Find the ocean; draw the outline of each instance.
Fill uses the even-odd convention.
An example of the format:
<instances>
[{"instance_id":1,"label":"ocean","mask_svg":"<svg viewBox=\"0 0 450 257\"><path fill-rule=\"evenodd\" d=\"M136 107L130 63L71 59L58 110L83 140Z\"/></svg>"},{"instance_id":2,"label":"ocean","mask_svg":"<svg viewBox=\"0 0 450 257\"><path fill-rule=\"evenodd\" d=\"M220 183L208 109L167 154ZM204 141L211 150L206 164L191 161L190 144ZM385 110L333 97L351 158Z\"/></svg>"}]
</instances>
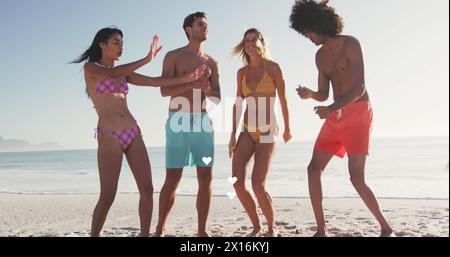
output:
<instances>
[{"instance_id":1,"label":"ocean","mask_svg":"<svg viewBox=\"0 0 450 257\"><path fill-rule=\"evenodd\" d=\"M388 138L372 140L371 154L368 158L366 168L366 181L378 198L449 199L449 137L431 137L429 138ZM67 151L0 153L0 194L99 194L99 182L96 155L96 150L74 150ZM279 142L276 147L276 151L266 184L268 192L274 197L308 197L307 173L306 169L312 154L313 142L297 142L286 144ZM324 197L354 197L358 196L351 184L347 167L347 158L342 159L335 157L329 164L322 177ZM231 176L231 163L226 145L217 145L213 175L213 196L225 196L234 189L227 179ZM164 160L164 147L149 147L148 151L152 167L152 174L155 191L159 192L164 182L165 175ZM182 181L177 191L178 195L196 195L197 185L195 168L185 168ZM134 179L125 158L124 158L118 190L119 194L136 193L137 189ZM251 169L249 169L247 186L251 191Z\"/></svg>"}]
</instances>

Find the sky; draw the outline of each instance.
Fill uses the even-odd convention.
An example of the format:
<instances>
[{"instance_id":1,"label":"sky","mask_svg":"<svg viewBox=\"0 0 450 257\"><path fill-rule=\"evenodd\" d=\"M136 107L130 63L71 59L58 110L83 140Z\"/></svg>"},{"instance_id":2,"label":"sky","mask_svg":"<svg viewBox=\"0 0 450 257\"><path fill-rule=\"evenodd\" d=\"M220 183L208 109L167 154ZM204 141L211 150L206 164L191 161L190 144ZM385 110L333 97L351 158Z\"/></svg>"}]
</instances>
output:
<instances>
[{"instance_id":1,"label":"sky","mask_svg":"<svg viewBox=\"0 0 450 257\"><path fill-rule=\"evenodd\" d=\"M208 14L209 36L204 50L219 61L223 99L236 95L236 72L243 65L241 59L230 56L231 49L240 41L248 28L257 27L262 31L269 45L272 59L281 65L285 77L294 141L314 141L323 122L313 113L313 107L320 104L310 101L300 100L295 90L299 84L317 90L317 73L314 55L319 48L289 27L289 16L294 0L229 0L225 1L185 0L154 1L150 0L83 0L71 1L39 0L1 0L0 5L0 24L2 35L0 42L0 91L0 138L26 140L32 143L57 142L68 149L95 149L97 144L93 137L98 118L92 104L83 91L85 87L81 65L68 63L81 54L91 43L96 32L103 27L116 26L124 32L124 53L117 65L134 61L147 55L153 34L159 34L163 50L156 60L137 71L147 76L160 76L164 55L169 51L188 44L182 28L183 19L190 13L202 10ZM374 122L373 138L394 137L449 136L449 2L445 0L420 1L416 0L331 0L330 3L343 18L345 25L344 34L358 38L363 48L365 61L366 83L374 111ZM161 97L159 89L131 87L127 105L141 127L147 147L165 145L164 125L167 117L169 99ZM220 132L216 134L216 144L228 143L229 132ZM224 110L229 113L231 106L224 106ZM279 121L283 129L282 118L279 114ZM332 104L332 98L325 104Z\"/></svg>"}]
</instances>

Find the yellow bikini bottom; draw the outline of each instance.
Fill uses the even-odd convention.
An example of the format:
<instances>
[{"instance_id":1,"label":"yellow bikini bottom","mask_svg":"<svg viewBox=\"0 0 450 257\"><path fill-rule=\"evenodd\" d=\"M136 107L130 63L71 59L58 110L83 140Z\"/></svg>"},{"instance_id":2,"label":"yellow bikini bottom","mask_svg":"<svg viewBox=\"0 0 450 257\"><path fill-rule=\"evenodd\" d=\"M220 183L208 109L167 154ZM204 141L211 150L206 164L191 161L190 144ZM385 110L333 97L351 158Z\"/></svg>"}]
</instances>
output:
<instances>
[{"instance_id":1,"label":"yellow bikini bottom","mask_svg":"<svg viewBox=\"0 0 450 257\"><path fill-rule=\"evenodd\" d=\"M259 140L262 135L270 135L271 131L270 132L272 125L268 125L256 127L251 126L247 125L249 124L243 123L245 130L251 137L255 142L259 142L261 140ZM277 125L276 130L277 130L275 134L278 134L278 127Z\"/></svg>"}]
</instances>

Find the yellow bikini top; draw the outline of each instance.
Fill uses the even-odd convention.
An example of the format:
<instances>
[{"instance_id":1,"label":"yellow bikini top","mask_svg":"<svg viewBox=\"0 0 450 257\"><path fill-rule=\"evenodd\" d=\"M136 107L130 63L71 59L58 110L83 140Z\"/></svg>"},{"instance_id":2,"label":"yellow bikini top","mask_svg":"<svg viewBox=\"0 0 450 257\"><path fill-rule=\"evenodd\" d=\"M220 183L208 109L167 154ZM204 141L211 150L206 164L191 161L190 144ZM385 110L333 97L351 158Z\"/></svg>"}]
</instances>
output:
<instances>
[{"instance_id":1,"label":"yellow bikini top","mask_svg":"<svg viewBox=\"0 0 450 257\"><path fill-rule=\"evenodd\" d=\"M264 74L262 79L257 86L255 90L250 89L247 85L247 74L248 66L246 67L242 82L242 92L245 98L253 93L258 93L267 94L274 93L276 92L276 88L275 84L273 80L270 76L267 71L267 65L265 60L264 63Z\"/></svg>"}]
</instances>

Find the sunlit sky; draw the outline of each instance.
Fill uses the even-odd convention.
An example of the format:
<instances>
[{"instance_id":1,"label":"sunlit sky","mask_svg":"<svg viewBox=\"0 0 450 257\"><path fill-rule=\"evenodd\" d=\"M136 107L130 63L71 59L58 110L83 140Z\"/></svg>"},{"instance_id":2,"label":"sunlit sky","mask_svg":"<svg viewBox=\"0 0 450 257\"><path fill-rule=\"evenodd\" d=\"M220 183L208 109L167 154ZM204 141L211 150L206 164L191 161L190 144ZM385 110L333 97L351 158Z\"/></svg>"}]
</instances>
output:
<instances>
[{"instance_id":1,"label":"sunlit sky","mask_svg":"<svg viewBox=\"0 0 450 257\"><path fill-rule=\"evenodd\" d=\"M146 56L153 33L159 35L164 49L155 61L138 71L143 74L151 76L160 76L162 67L162 61L167 51L183 46L188 43L182 28L183 18L194 11L208 12L209 36L204 49L219 62L221 70L222 97L233 97L236 91L235 74L242 65L241 59L230 57L230 50L241 40L246 28L259 27L269 43L272 58L282 66L286 82L288 102L291 114L293 136L295 141L307 141L314 140L322 124L312 110L318 103L300 100L296 94L295 88L300 84L317 89L317 73L314 58L317 47L289 27L289 14L294 1L282 0L234 0L220 1L176 0L158 1L140 0L120 1L88 0L68 1L42 0L38 2L29 0L1 0L0 5L0 23L2 28L0 74L0 136L6 139L23 139L35 144L54 141L69 149L96 148L96 141L92 138L98 117L84 91L85 86L81 66L67 63L79 56L90 44L96 32L103 27L114 25L123 30L125 45L124 53L118 65L133 61ZM363 47L366 69L366 82L375 114L373 137L422 136L449 136L449 2L445 0L330 0L331 4L343 18L345 23L344 33L358 37ZM164 126L167 115L169 99L160 97L159 89L132 87L128 99L129 109L139 122L148 147L165 145ZM216 134L216 144L228 143L229 132Z\"/></svg>"}]
</instances>

